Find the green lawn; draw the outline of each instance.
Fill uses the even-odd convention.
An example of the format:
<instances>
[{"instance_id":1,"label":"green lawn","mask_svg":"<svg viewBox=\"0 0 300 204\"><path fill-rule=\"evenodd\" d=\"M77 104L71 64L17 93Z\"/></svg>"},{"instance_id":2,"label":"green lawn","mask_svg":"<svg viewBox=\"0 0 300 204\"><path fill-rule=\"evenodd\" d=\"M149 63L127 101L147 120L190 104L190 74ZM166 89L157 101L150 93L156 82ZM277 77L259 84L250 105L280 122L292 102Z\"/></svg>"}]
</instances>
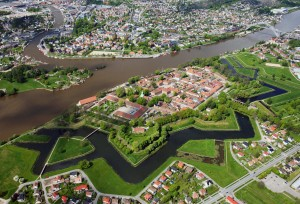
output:
<instances>
[{"instance_id":1,"label":"green lawn","mask_svg":"<svg viewBox=\"0 0 300 204\"><path fill-rule=\"evenodd\" d=\"M43 86L38 82L37 83L34 79L30 79L25 83L18 83L14 82L12 83L8 81L4 80L0 80L0 89L2 89L6 88L8 90L13 90L11 89L15 88L20 92L28 91L31 90L39 88L46 88Z\"/></svg>"},{"instance_id":2,"label":"green lawn","mask_svg":"<svg viewBox=\"0 0 300 204\"><path fill-rule=\"evenodd\" d=\"M73 139L67 138L62 137L61 139L60 137L55 147L50 159L49 158L49 163L53 163L72 158L77 157L91 152L95 149L94 148L91 143L87 140L83 141L77 139Z\"/></svg>"},{"instance_id":3,"label":"green lawn","mask_svg":"<svg viewBox=\"0 0 300 204\"><path fill-rule=\"evenodd\" d=\"M212 157L214 158L216 156L215 141L216 140L190 140L178 149L179 151L188 152L203 156Z\"/></svg>"},{"instance_id":4,"label":"green lawn","mask_svg":"<svg viewBox=\"0 0 300 204\"><path fill-rule=\"evenodd\" d=\"M41 143L45 143L49 141L50 137L47 135L33 135L28 134L21 136L16 139L15 141L18 142L26 142Z\"/></svg>"},{"instance_id":5,"label":"green lawn","mask_svg":"<svg viewBox=\"0 0 300 204\"><path fill-rule=\"evenodd\" d=\"M263 188L259 188L258 186L258 182L254 181L253 181L245 187L236 192L235 194L238 199L245 202L250 203L261 204L259 203L266 204L276 204L274 203L283 204L294 204L295 200L292 199L281 193L275 193L271 191L265 187Z\"/></svg>"},{"instance_id":6,"label":"green lawn","mask_svg":"<svg viewBox=\"0 0 300 204\"><path fill-rule=\"evenodd\" d=\"M291 73L289 69L290 68L280 68L268 67L264 67L265 72L270 75L275 75L275 77L282 78L282 76L285 76L285 79L288 80L290 79L291 82L299 83L299 82Z\"/></svg>"},{"instance_id":7,"label":"green lawn","mask_svg":"<svg viewBox=\"0 0 300 204\"><path fill-rule=\"evenodd\" d=\"M37 158L39 153L31 150L26 149L11 145L8 145L0 148L0 181L1 185L0 192L4 198L8 198L14 193L19 185L19 183L14 181L13 178L16 174L17 175L24 178L28 181L34 180L38 177L32 173L32 167L34 163Z\"/></svg>"}]
</instances>

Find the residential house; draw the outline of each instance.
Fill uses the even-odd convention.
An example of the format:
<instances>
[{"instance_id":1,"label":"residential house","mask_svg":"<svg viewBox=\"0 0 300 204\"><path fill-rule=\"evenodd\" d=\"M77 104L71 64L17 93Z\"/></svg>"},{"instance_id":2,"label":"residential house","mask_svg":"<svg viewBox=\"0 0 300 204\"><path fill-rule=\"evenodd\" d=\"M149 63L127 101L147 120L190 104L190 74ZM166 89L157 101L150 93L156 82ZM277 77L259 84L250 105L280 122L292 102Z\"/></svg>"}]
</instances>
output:
<instances>
[{"instance_id":1,"label":"residential house","mask_svg":"<svg viewBox=\"0 0 300 204\"><path fill-rule=\"evenodd\" d=\"M226 198L226 202L230 204L240 204L236 201L235 201L233 197L227 196Z\"/></svg>"},{"instance_id":2,"label":"residential house","mask_svg":"<svg viewBox=\"0 0 300 204\"><path fill-rule=\"evenodd\" d=\"M110 204L111 202L111 198L106 196L105 195L102 199L102 203L105 204Z\"/></svg>"},{"instance_id":3,"label":"residential house","mask_svg":"<svg viewBox=\"0 0 300 204\"><path fill-rule=\"evenodd\" d=\"M167 170L165 173L166 177L171 178L172 172L173 171Z\"/></svg>"},{"instance_id":4,"label":"residential house","mask_svg":"<svg viewBox=\"0 0 300 204\"><path fill-rule=\"evenodd\" d=\"M152 186L150 187L149 187L147 191L153 195L155 195L157 191L157 189Z\"/></svg>"},{"instance_id":5,"label":"residential house","mask_svg":"<svg viewBox=\"0 0 300 204\"><path fill-rule=\"evenodd\" d=\"M152 195L150 193L146 193L144 196L144 198L146 201L150 201L152 199Z\"/></svg>"},{"instance_id":6,"label":"residential house","mask_svg":"<svg viewBox=\"0 0 300 204\"><path fill-rule=\"evenodd\" d=\"M201 195L202 197L206 195L207 192L205 188L203 188L199 190L200 197Z\"/></svg>"},{"instance_id":7,"label":"residential house","mask_svg":"<svg viewBox=\"0 0 300 204\"><path fill-rule=\"evenodd\" d=\"M205 178L205 175L202 173L200 172L196 174L196 178L199 180L203 180L201 179Z\"/></svg>"},{"instance_id":8,"label":"residential house","mask_svg":"<svg viewBox=\"0 0 300 204\"><path fill-rule=\"evenodd\" d=\"M59 195L57 192L52 193L52 196L51 197L53 201L54 201L58 200L60 196Z\"/></svg>"}]
</instances>

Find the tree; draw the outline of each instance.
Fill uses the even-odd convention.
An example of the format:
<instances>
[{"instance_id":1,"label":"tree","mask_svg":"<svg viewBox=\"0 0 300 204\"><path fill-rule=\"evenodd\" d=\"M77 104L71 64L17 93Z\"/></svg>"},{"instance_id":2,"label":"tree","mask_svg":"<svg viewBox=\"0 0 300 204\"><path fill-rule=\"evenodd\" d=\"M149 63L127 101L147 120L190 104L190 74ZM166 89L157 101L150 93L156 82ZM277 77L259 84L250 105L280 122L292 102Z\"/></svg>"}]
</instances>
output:
<instances>
[{"instance_id":1,"label":"tree","mask_svg":"<svg viewBox=\"0 0 300 204\"><path fill-rule=\"evenodd\" d=\"M82 170L90 168L93 164L93 163L87 160L82 160L81 162L80 160L78 164Z\"/></svg>"},{"instance_id":2,"label":"tree","mask_svg":"<svg viewBox=\"0 0 300 204\"><path fill-rule=\"evenodd\" d=\"M123 87L119 87L118 89L117 87L116 94L119 98L120 98L124 97L126 94L125 89Z\"/></svg>"},{"instance_id":3,"label":"tree","mask_svg":"<svg viewBox=\"0 0 300 204\"><path fill-rule=\"evenodd\" d=\"M102 121L100 124L100 128L103 130L106 130L108 127L106 123Z\"/></svg>"},{"instance_id":4,"label":"tree","mask_svg":"<svg viewBox=\"0 0 300 204\"><path fill-rule=\"evenodd\" d=\"M119 99L118 104L120 107L125 106L125 102L122 98L122 100L120 100Z\"/></svg>"},{"instance_id":5,"label":"tree","mask_svg":"<svg viewBox=\"0 0 300 204\"><path fill-rule=\"evenodd\" d=\"M227 101L227 97L225 93L223 92L221 92L218 97L218 100L220 104L225 104Z\"/></svg>"},{"instance_id":6,"label":"tree","mask_svg":"<svg viewBox=\"0 0 300 204\"><path fill-rule=\"evenodd\" d=\"M147 100L145 98L139 97L136 102L139 104L144 106L147 105Z\"/></svg>"}]
</instances>

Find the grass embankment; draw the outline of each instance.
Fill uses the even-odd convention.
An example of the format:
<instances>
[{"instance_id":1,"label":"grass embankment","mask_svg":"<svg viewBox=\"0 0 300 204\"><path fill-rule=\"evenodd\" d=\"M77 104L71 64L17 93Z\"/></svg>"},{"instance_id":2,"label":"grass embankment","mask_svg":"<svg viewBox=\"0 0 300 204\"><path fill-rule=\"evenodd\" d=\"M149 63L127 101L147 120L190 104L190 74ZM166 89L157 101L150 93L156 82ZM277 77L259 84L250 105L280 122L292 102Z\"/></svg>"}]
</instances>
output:
<instances>
[{"instance_id":1,"label":"grass embankment","mask_svg":"<svg viewBox=\"0 0 300 204\"><path fill-rule=\"evenodd\" d=\"M210 157L214 158L217 155L215 147L215 140L192 140L190 141L189 141L179 148L178 151L188 152L202 156Z\"/></svg>"},{"instance_id":2,"label":"grass embankment","mask_svg":"<svg viewBox=\"0 0 300 204\"><path fill-rule=\"evenodd\" d=\"M33 135L27 134L22 136L21 136L16 139L15 141L18 142L22 142L27 143L25 142L31 143L29 142L36 143L47 143L49 141L50 137L51 136L45 135Z\"/></svg>"},{"instance_id":3,"label":"grass embankment","mask_svg":"<svg viewBox=\"0 0 300 204\"><path fill-rule=\"evenodd\" d=\"M260 111L266 115L270 115L273 116L274 115L272 111L271 111L259 101L256 101L252 103L260 110L258 111Z\"/></svg>"},{"instance_id":4,"label":"grass embankment","mask_svg":"<svg viewBox=\"0 0 300 204\"><path fill-rule=\"evenodd\" d=\"M14 88L18 90L18 92L23 92L35 89L42 88L46 88L43 85L33 79L28 79L26 83L20 83L14 82L12 83L6 80L0 80L0 89L7 89L7 92L11 92Z\"/></svg>"},{"instance_id":5,"label":"grass embankment","mask_svg":"<svg viewBox=\"0 0 300 204\"><path fill-rule=\"evenodd\" d=\"M74 139L62 137L57 141L57 143L49 160L49 163L54 163L65 160L81 156L82 155L92 152L94 148L91 143L87 140L82 141L79 139Z\"/></svg>"},{"instance_id":6,"label":"grass embankment","mask_svg":"<svg viewBox=\"0 0 300 204\"><path fill-rule=\"evenodd\" d=\"M38 177L32 173L32 167L39 154L38 152L26 149L11 145L7 145L0 148L0 180L1 186L0 191L1 197L8 198L16 191L20 183L13 180L14 176L18 175L18 176L23 178L27 181L35 180Z\"/></svg>"},{"instance_id":7,"label":"grass embankment","mask_svg":"<svg viewBox=\"0 0 300 204\"><path fill-rule=\"evenodd\" d=\"M205 121L198 118L190 118L182 120L169 124L172 128L172 132L180 131L181 130L191 127L193 127L197 129L206 130L239 130L239 126L234 112L233 110L230 110L230 116L229 116L224 120L215 122L213 121Z\"/></svg>"},{"instance_id":8,"label":"grass embankment","mask_svg":"<svg viewBox=\"0 0 300 204\"><path fill-rule=\"evenodd\" d=\"M238 63L237 62L238 60L233 56L228 56L230 57L226 57L226 58L231 65L233 66L237 73L239 73L239 74L253 78L255 73L255 70L253 69L248 68L244 68L240 67Z\"/></svg>"},{"instance_id":9,"label":"grass embankment","mask_svg":"<svg viewBox=\"0 0 300 204\"><path fill-rule=\"evenodd\" d=\"M281 68L270 67L260 63L261 61L258 57L250 53L244 52L245 53L240 53L236 55L236 57L241 63L243 65L247 67L252 67L259 68L259 80L270 84L280 88L284 89L289 92L288 93L272 97L272 102L271 106L279 105L280 104L291 100L300 97L300 81L295 78L291 73L289 69L285 67ZM274 79L273 77L274 74Z\"/></svg>"},{"instance_id":10,"label":"grass embankment","mask_svg":"<svg viewBox=\"0 0 300 204\"><path fill-rule=\"evenodd\" d=\"M276 203L293 204L296 202L292 199L281 193L275 193L264 187L263 188L258 186L258 182L254 181L253 181L245 187L236 192L235 194L238 199L247 203L257 203L272 204Z\"/></svg>"},{"instance_id":11,"label":"grass embankment","mask_svg":"<svg viewBox=\"0 0 300 204\"><path fill-rule=\"evenodd\" d=\"M242 167L232 158L229 147L229 143L226 143L226 160L225 164L221 166L213 164L209 164L197 161L171 157L165 162L157 169L153 172L143 181L137 184L132 184L124 181L107 163L104 159L99 159L93 160L93 166L88 169L84 170L87 174L95 186L100 192L107 193L127 195L135 195L139 192L157 176L167 167L174 161L181 160L192 165L201 170L214 180L221 186L224 187L247 173L247 171ZM43 176L49 176L80 168L76 165L63 170L48 173Z\"/></svg>"}]
</instances>

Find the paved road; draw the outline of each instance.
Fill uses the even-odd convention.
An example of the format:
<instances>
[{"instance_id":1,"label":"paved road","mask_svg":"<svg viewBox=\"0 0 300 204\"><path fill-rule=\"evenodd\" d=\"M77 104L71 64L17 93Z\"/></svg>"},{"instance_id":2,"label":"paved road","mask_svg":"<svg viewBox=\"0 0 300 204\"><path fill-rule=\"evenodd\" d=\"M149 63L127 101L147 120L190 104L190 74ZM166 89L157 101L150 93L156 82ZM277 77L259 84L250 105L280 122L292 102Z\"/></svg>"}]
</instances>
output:
<instances>
[{"instance_id":1,"label":"paved road","mask_svg":"<svg viewBox=\"0 0 300 204\"><path fill-rule=\"evenodd\" d=\"M217 202L220 199L227 195L232 195L234 191L240 187L241 187L251 180L254 179L263 172L286 158L300 150L300 146L298 144L293 147L277 156L254 171L252 171L247 174L241 178L230 184L224 188L219 190L218 192L204 200L204 204L209 204Z\"/></svg>"}]
</instances>

